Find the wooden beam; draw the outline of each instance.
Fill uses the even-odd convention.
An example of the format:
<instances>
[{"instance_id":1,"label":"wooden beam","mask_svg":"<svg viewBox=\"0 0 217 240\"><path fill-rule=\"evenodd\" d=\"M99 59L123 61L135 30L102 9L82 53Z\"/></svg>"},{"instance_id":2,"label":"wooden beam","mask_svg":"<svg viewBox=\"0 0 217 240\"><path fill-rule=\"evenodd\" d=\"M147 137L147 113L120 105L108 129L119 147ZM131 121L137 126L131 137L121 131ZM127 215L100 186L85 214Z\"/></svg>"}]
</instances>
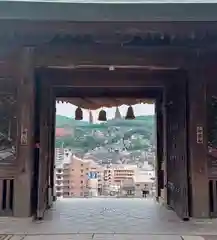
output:
<instances>
[{"instance_id":1,"label":"wooden beam","mask_svg":"<svg viewBox=\"0 0 217 240\"><path fill-rule=\"evenodd\" d=\"M36 49L35 58L36 66L49 67L56 67L60 66L65 67L73 67L81 65L109 65L127 66L156 67L181 68L187 66L190 61L196 56L194 52L188 48L182 47L178 48L164 47L122 47L114 45L94 46L89 45L80 47L74 45L74 46L61 47L57 46L44 47Z\"/></svg>"},{"instance_id":2,"label":"wooden beam","mask_svg":"<svg viewBox=\"0 0 217 240\"><path fill-rule=\"evenodd\" d=\"M202 21L194 22L164 22L160 21L152 22L105 22L83 22L59 21L40 21L10 20L1 20L0 23L1 32L0 33L0 37L11 36L11 33L16 32L16 38L18 34L19 35L30 35L34 36L51 35L56 33L73 34L93 34L97 36L105 36L109 34L118 37L120 33L124 35L130 35L152 33L162 33L181 36L188 36L195 32L197 36L203 36L208 33L216 33L217 26L217 22L206 22Z\"/></svg>"},{"instance_id":3,"label":"wooden beam","mask_svg":"<svg viewBox=\"0 0 217 240\"><path fill-rule=\"evenodd\" d=\"M45 81L49 84L56 88L69 87L104 87L143 87L163 87L165 84L165 80L171 79L177 71L167 71L133 70L120 70L110 71L107 69L94 69L90 70L86 69L75 70L53 69L37 69L37 75L39 75L42 81Z\"/></svg>"}]
</instances>

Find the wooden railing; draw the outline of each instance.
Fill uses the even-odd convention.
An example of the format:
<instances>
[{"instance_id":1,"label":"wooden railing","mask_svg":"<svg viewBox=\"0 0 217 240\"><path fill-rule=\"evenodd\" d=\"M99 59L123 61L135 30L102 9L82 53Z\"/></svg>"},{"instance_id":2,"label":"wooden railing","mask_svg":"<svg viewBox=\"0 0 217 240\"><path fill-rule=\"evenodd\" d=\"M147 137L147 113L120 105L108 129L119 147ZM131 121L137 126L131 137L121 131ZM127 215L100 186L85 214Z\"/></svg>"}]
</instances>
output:
<instances>
[{"instance_id":1,"label":"wooden railing","mask_svg":"<svg viewBox=\"0 0 217 240\"><path fill-rule=\"evenodd\" d=\"M14 190L14 179L12 178L6 178L2 179L1 177L0 182L0 216L12 216L13 214L13 208Z\"/></svg>"}]
</instances>

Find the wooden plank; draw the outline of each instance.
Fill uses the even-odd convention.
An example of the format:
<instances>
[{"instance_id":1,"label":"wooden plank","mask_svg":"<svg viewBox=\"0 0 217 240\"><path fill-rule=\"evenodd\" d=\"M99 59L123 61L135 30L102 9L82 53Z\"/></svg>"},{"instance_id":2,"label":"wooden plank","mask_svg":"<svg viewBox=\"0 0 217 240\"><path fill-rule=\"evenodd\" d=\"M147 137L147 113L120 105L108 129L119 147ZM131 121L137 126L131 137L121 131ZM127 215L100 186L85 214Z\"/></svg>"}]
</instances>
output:
<instances>
[{"instance_id":1,"label":"wooden plank","mask_svg":"<svg viewBox=\"0 0 217 240\"><path fill-rule=\"evenodd\" d=\"M184 47L141 47L122 47L114 45L90 46L92 45L84 46L79 47L75 45L71 45L66 48L62 46L45 46L36 50L35 61L37 66L66 66L93 65L105 65L136 66L159 67L180 68L188 65L192 58L196 58L197 52L188 48Z\"/></svg>"},{"instance_id":2,"label":"wooden plank","mask_svg":"<svg viewBox=\"0 0 217 240\"><path fill-rule=\"evenodd\" d=\"M1 37L5 37L8 32L15 32L19 35L24 35L26 36L31 35L35 36L36 35L40 36L48 34L52 37L55 33L79 35L87 34L89 35L102 36L107 37L108 35L112 36L117 39L123 39L117 33L121 33L123 36L128 37L134 35L138 35L142 36L148 33L154 34L159 33L164 33L173 35L184 36L190 36L194 32L201 36L205 33L216 33L217 23L215 22L174 22L176 23L158 21L154 22L111 22L84 22L76 23L78 22L49 21L43 21L7 20L0 20L0 27L2 30L0 34ZM47 43L47 40L42 42Z\"/></svg>"},{"instance_id":3,"label":"wooden plank","mask_svg":"<svg viewBox=\"0 0 217 240\"><path fill-rule=\"evenodd\" d=\"M207 173L207 112L206 103L207 95L206 91L208 83L211 77L206 65L198 67L196 62L195 64L196 65L188 70L188 85L189 119L188 123L189 135L189 155L190 165L189 163L190 173L189 178L190 182L191 196L192 216L198 218L209 217L209 191ZM203 128L204 135L203 136L203 143L199 144L197 142L197 128L198 126ZM213 74L212 78L215 77Z\"/></svg>"},{"instance_id":4,"label":"wooden plank","mask_svg":"<svg viewBox=\"0 0 217 240\"><path fill-rule=\"evenodd\" d=\"M167 107L166 105L167 113L167 166L168 195L168 205L172 207L175 211L182 219L187 220L189 217L188 194L188 169L187 162L188 160L187 155L187 128L186 124L187 120L186 95L186 75L180 71L177 75L176 80L182 78L182 81L171 81L168 85L166 90L167 92Z\"/></svg>"},{"instance_id":5,"label":"wooden plank","mask_svg":"<svg viewBox=\"0 0 217 240\"><path fill-rule=\"evenodd\" d=\"M10 179L7 179L6 182L6 190L7 188L6 195L6 211L11 211L10 206L10 187L11 187L10 183Z\"/></svg>"},{"instance_id":6,"label":"wooden plank","mask_svg":"<svg viewBox=\"0 0 217 240\"><path fill-rule=\"evenodd\" d=\"M33 158L34 134L34 76L32 56L34 49L30 47L22 48L17 58L16 67L17 71L16 74L16 78L19 83L18 94L19 113L18 120L18 131L17 158L17 172L15 180L14 191L14 215L18 217L29 217L31 213L31 188Z\"/></svg>"},{"instance_id":7,"label":"wooden plank","mask_svg":"<svg viewBox=\"0 0 217 240\"><path fill-rule=\"evenodd\" d=\"M2 211L2 207L3 197L3 179L0 179L0 213Z\"/></svg>"},{"instance_id":8,"label":"wooden plank","mask_svg":"<svg viewBox=\"0 0 217 240\"><path fill-rule=\"evenodd\" d=\"M217 188L216 181L214 180L212 181L213 183L212 187L213 186L212 192L213 190L213 203L214 213L216 216L217 212Z\"/></svg>"},{"instance_id":9,"label":"wooden plank","mask_svg":"<svg viewBox=\"0 0 217 240\"><path fill-rule=\"evenodd\" d=\"M108 69L80 69L76 70L70 69L41 69L36 72L40 77L43 83L45 81L53 87L68 87L66 88L74 87L98 87L96 88L105 87L145 87L161 87L165 86L165 80L171 79L176 74L177 70L171 71L154 71L139 69L132 70L126 69L111 71L107 68Z\"/></svg>"},{"instance_id":10,"label":"wooden plank","mask_svg":"<svg viewBox=\"0 0 217 240\"><path fill-rule=\"evenodd\" d=\"M41 92L40 113L40 147L39 168L39 175L38 196L37 218L38 219L43 219L44 215L44 213L47 207L48 187L48 175L49 147L49 130L48 126L49 116L49 101L47 101L47 97L49 98L48 94L49 92L48 86L44 83L41 88Z\"/></svg>"}]
</instances>

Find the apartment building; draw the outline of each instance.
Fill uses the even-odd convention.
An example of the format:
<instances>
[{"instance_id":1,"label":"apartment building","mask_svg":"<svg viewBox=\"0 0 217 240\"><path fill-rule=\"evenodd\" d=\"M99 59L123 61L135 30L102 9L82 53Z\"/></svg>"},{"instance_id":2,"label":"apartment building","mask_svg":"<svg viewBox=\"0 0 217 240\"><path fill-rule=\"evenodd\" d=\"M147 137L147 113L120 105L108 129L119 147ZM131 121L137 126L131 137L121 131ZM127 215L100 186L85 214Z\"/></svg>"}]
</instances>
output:
<instances>
[{"instance_id":1,"label":"apartment building","mask_svg":"<svg viewBox=\"0 0 217 240\"><path fill-rule=\"evenodd\" d=\"M68 180L68 176L67 171L70 161L72 154L72 153L71 149L65 148L56 148L55 151L55 173L54 177L56 194L57 197L64 197L68 196L69 191Z\"/></svg>"},{"instance_id":2,"label":"apartment building","mask_svg":"<svg viewBox=\"0 0 217 240\"><path fill-rule=\"evenodd\" d=\"M119 164L121 165L114 165L112 166L113 172L113 183L119 185L120 185L127 180L130 180L134 178L137 169L137 165Z\"/></svg>"},{"instance_id":3,"label":"apartment building","mask_svg":"<svg viewBox=\"0 0 217 240\"><path fill-rule=\"evenodd\" d=\"M75 156L71 156L69 161L67 163L63 163L61 168L57 168L56 181L56 186L57 196L61 196L65 198L68 197L80 197L93 196L97 196L102 193L103 171L100 165L96 164L94 161L85 159L85 160L79 158Z\"/></svg>"},{"instance_id":4,"label":"apartment building","mask_svg":"<svg viewBox=\"0 0 217 240\"><path fill-rule=\"evenodd\" d=\"M110 165L106 165L104 169L103 195L110 195L111 193L118 192L123 184L123 182L125 182L128 180L132 180L135 175L135 172L137 168L137 165L119 164L108 164Z\"/></svg>"},{"instance_id":5,"label":"apartment building","mask_svg":"<svg viewBox=\"0 0 217 240\"><path fill-rule=\"evenodd\" d=\"M56 165L61 165L63 163L64 159L64 148L55 148L55 165L58 166Z\"/></svg>"},{"instance_id":6,"label":"apartment building","mask_svg":"<svg viewBox=\"0 0 217 240\"><path fill-rule=\"evenodd\" d=\"M56 197L62 197L63 195L63 168L62 164L59 164L57 168L56 166L55 177L54 175L55 180L54 178L55 183Z\"/></svg>"},{"instance_id":7,"label":"apartment building","mask_svg":"<svg viewBox=\"0 0 217 240\"><path fill-rule=\"evenodd\" d=\"M56 193L57 197L62 197L66 198L71 197L83 197L105 195L110 195L112 194L117 195L123 189L128 191L124 191L128 193L130 188L132 193L133 191L137 197L141 197L143 189L147 188L153 192L155 180L155 173L153 167L148 164L148 162L144 164L143 169L138 168L137 165L121 164L109 164L105 166L100 165L91 159L82 159L77 157L73 155L70 149L63 149L60 155L59 159L63 156L63 160L56 165Z\"/></svg>"}]
</instances>

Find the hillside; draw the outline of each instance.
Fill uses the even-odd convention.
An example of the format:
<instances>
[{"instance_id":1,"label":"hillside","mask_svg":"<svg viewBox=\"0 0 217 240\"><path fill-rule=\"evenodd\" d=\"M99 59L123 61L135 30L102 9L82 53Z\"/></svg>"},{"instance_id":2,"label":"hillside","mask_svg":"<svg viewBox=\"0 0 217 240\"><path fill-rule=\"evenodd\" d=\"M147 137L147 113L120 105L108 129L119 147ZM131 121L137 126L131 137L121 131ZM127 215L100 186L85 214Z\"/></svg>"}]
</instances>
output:
<instances>
[{"instance_id":1,"label":"hillside","mask_svg":"<svg viewBox=\"0 0 217 240\"><path fill-rule=\"evenodd\" d=\"M83 157L91 157L100 161L112 161L116 163L122 159L128 162L134 159L141 159L145 152L154 151L155 145L154 139L155 121L154 116L140 116L133 120L127 120L123 119L115 120L109 120L104 123L89 124L89 122L79 121L63 116L56 115L56 126L57 130L61 129L68 133L65 135L56 136L56 147L60 147L62 146L71 148L75 153Z\"/></svg>"}]
</instances>

